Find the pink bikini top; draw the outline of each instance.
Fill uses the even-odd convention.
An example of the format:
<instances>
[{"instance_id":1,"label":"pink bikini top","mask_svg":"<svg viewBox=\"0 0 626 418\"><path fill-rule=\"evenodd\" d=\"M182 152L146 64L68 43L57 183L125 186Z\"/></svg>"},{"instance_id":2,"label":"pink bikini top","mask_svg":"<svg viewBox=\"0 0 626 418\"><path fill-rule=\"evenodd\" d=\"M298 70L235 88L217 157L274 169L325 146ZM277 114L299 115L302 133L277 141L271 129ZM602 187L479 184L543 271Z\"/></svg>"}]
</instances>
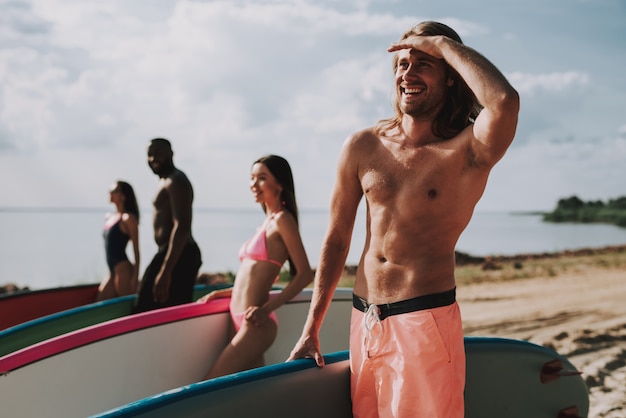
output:
<instances>
[{"instance_id":1,"label":"pink bikini top","mask_svg":"<svg viewBox=\"0 0 626 418\"><path fill-rule=\"evenodd\" d=\"M266 261L279 266L282 267L283 263L269 258L267 253L266 240L266 220L252 237L243 244L239 251L239 257L240 261L246 258L259 261Z\"/></svg>"}]
</instances>

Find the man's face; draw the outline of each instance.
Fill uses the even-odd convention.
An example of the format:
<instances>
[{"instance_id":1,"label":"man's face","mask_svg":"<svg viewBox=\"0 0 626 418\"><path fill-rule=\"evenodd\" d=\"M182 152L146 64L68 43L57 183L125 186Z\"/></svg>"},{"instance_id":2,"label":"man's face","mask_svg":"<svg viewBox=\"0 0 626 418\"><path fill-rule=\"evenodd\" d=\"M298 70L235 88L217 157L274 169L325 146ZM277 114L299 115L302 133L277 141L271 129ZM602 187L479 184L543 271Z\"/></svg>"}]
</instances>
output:
<instances>
[{"instance_id":1,"label":"man's face","mask_svg":"<svg viewBox=\"0 0 626 418\"><path fill-rule=\"evenodd\" d=\"M165 146L158 144L154 143L149 145L147 154L148 160L148 164L152 170L155 174L160 176L164 174L164 170L168 169L170 165L172 155L170 150Z\"/></svg>"},{"instance_id":2,"label":"man's face","mask_svg":"<svg viewBox=\"0 0 626 418\"><path fill-rule=\"evenodd\" d=\"M444 103L449 86L446 74L446 69L444 61L433 57L423 52L412 49L404 49L397 52L398 60L395 74L397 99L401 112L415 117L428 119L434 117Z\"/></svg>"}]
</instances>

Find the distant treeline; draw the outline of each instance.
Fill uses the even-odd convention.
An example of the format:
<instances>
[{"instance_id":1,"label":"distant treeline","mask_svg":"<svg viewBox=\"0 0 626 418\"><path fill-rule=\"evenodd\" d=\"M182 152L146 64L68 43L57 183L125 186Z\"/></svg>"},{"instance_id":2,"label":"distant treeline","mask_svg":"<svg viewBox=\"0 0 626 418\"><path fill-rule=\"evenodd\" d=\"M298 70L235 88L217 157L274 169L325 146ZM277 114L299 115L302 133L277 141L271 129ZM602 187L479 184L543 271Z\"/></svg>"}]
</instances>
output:
<instances>
[{"instance_id":1,"label":"distant treeline","mask_svg":"<svg viewBox=\"0 0 626 418\"><path fill-rule=\"evenodd\" d=\"M608 200L608 202L599 201L589 201L585 202L576 196L573 196L568 198L560 199L555 210L543 215L544 221L553 222L603 223L611 223L622 227L626 227L626 196Z\"/></svg>"}]
</instances>

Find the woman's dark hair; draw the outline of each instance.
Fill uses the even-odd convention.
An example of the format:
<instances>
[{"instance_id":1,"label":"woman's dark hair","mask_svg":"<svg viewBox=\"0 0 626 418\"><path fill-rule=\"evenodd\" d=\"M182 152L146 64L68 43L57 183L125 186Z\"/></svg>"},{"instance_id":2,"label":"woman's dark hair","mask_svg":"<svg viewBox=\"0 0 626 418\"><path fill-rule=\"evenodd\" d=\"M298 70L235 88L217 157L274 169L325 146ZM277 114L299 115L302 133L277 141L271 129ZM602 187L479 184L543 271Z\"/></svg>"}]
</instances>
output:
<instances>
[{"instance_id":1,"label":"woman's dark hair","mask_svg":"<svg viewBox=\"0 0 626 418\"><path fill-rule=\"evenodd\" d=\"M464 81L453 68L446 64L448 76L454 80L454 84L450 88L445 103L433 122L432 132L439 137L448 139L453 137L473 122L482 109L482 105L478 101L474 94ZM445 36L459 43L463 43L459 35L450 27L439 22L427 21L418 24L404 33L400 40L404 40L411 36ZM379 134L400 126L402 115L399 102L399 97L396 97L393 103L396 115L391 118L379 121L375 127L375 131ZM395 53L393 60L393 69L395 74L398 63L398 57Z\"/></svg>"},{"instance_id":2,"label":"woman's dark hair","mask_svg":"<svg viewBox=\"0 0 626 418\"><path fill-rule=\"evenodd\" d=\"M135 215L138 221L140 217L139 209L136 197L133 189L131 185L124 181L118 180L117 185L119 189L121 194L125 197L124 204L124 211Z\"/></svg>"},{"instance_id":3,"label":"woman's dark hair","mask_svg":"<svg viewBox=\"0 0 626 418\"><path fill-rule=\"evenodd\" d=\"M295 194L295 189L292 171L288 162L282 157L275 155L267 155L260 158L253 163L253 165L259 163L264 164L277 181L282 187L280 198L285 209L293 215L297 225L299 222L298 209ZM293 277L297 272L295 266L290 257L289 258L290 273ZM266 209L264 205L262 205L264 212Z\"/></svg>"}]
</instances>

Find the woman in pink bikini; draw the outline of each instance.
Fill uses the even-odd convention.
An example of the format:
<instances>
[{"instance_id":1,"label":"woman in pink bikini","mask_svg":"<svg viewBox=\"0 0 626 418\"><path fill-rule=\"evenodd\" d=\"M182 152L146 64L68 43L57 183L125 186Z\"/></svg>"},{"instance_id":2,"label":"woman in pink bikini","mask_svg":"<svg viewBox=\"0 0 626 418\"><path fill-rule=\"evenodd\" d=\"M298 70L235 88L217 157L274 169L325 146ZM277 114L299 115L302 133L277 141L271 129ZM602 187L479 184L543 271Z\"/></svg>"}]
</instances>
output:
<instances>
[{"instance_id":1,"label":"woman in pink bikini","mask_svg":"<svg viewBox=\"0 0 626 418\"><path fill-rule=\"evenodd\" d=\"M106 257L110 273L108 277L103 280L99 287L96 299L98 301L133 294L137 291L138 281L138 271L140 259L138 226L139 220L139 209L133 188L129 183L122 181L116 181L109 191L110 201L116 208L116 212L112 214L107 214L103 233ZM130 262L125 250L129 239L132 243L134 256L134 264Z\"/></svg>"},{"instance_id":2,"label":"woman in pink bikini","mask_svg":"<svg viewBox=\"0 0 626 418\"><path fill-rule=\"evenodd\" d=\"M231 342L225 348L205 377L207 379L259 367L264 365L264 353L276 339L278 325L275 310L295 296L312 281L313 275L299 231L298 222L298 211L296 202L293 178L290 166L284 158L274 155L268 155L254 162L251 171L250 187L256 201L261 204L266 218L255 234L241 247L239 254L241 263L232 288L213 291L201 298L198 302L208 302L217 298L231 297L230 308L233 326ZM269 293L285 261L289 261L291 280L276 297L270 299Z\"/></svg>"}]
</instances>

